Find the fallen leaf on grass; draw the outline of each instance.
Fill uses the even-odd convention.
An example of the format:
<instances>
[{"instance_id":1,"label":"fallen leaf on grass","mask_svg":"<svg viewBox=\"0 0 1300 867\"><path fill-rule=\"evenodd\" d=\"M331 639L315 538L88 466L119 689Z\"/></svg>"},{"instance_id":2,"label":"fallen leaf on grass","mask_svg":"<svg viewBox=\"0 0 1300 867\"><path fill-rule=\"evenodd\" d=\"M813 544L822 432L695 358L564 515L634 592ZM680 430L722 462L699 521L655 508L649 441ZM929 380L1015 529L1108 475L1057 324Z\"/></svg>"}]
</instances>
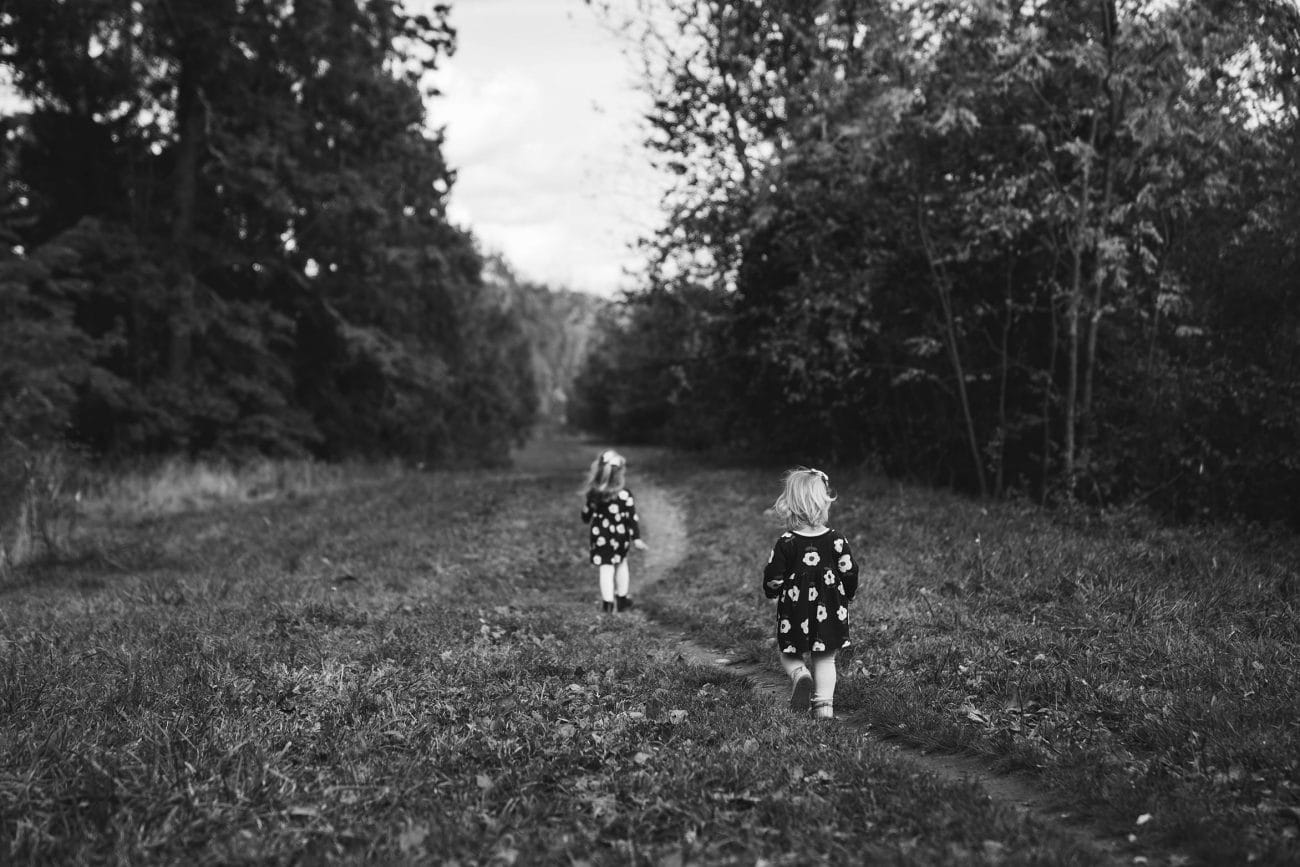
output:
<instances>
[{"instance_id":1,"label":"fallen leaf on grass","mask_svg":"<svg viewBox=\"0 0 1300 867\"><path fill-rule=\"evenodd\" d=\"M398 844L400 851L404 854L410 854L416 849L421 847L428 836L429 832L427 827L421 825L411 827L402 832L398 836Z\"/></svg>"},{"instance_id":2,"label":"fallen leaf on grass","mask_svg":"<svg viewBox=\"0 0 1300 867\"><path fill-rule=\"evenodd\" d=\"M613 795L603 794L590 799L590 805L593 816L598 818L604 816L613 816L617 814L617 802Z\"/></svg>"},{"instance_id":3,"label":"fallen leaf on grass","mask_svg":"<svg viewBox=\"0 0 1300 867\"><path fill-rule=\"evenodd\" d=\"M683 723L687 719L688 713L686 710L678 709L673 709L668 711L667 718L670 723L675 725Z\"/></svg>"},{"instance_id":4,"label":"fallen leaf on grass","mask_svg":"<svg viewBox=\"0 0 1300 867\"><path fill-rule=\"evenodd\" d=\"M961 706L960 710L965 716L969 720L985 725L990 725L990 720L987 715L980 711L972 703L968 702Z\"/></svg>"}]
</instances>

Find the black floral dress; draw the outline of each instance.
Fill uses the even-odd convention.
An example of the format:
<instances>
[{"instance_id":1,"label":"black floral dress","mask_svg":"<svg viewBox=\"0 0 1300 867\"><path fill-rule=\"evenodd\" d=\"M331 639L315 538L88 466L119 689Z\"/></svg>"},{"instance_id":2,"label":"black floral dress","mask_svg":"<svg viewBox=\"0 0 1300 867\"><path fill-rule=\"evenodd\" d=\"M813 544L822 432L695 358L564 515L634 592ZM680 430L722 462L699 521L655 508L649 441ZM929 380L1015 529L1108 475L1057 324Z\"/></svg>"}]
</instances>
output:
<instances>
[{"instance_id":1,"label":"black floral dress","mask_svg":"<svg viewBox=\"0 0 1300 867\"><path fill-rule=\"evenodd\" d=\"M783 533L776 542L764 571L763 590L768 599L777 599L777 642L781 653L825 652L838 650L849 645L848 603L853 599L858 587L859 572L848 542L840 533L829 529L818 536L805 536L791 532Z\"/></svg>"},{"instance_id":2,"label":"black floral dress","mask_svg":"<svg viewBox=\"0 0 1300 867\"><path fill-rule=\"evenodd\" d=\"M627 558L633 541L641 537L634 499L630 491L623 489L606 495L593 491L589 492L581 514L582 520L590 525L590 560L595 566L618 564Z\"/></svg>"}]
</instances>

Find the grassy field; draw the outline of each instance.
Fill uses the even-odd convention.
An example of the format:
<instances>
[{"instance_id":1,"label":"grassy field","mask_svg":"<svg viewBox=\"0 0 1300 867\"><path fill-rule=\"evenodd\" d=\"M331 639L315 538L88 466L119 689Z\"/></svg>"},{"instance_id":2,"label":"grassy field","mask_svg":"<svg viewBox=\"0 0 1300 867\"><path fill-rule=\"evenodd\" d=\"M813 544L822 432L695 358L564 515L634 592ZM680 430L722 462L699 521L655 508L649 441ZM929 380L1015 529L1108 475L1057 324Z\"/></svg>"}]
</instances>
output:
<instances>
[{"instance_id":1,"label":"grassy field","mask_svg":"<svg viewBox=\"0 0 1300 867\"><path fill-rule=\"evenodd\" d=\"M703 468L677 457L634 452L631 485L652 481L681 507L689 534L681 563L638 597L636 616L600 617L577 510L586 447L532 453L518 472L354 472L304 488L211 500L198 509L100 508L81 523L71 558L8 576L0 595L0 859L18 863L312 863L795 864L818 863L1094 864L1072 834L991 804L971 785L944 783L897 761L854 726L799 719L725 670L689 663L661 624L686 629L702 642L775 664L757 573L773 533L760 512L776 493L776 472ZM913 743L977 751L1032 774L1108 824L1151 863L1297 860L1297 621L1292 586L1296 551L1267 540L1195 536L1132 524L1068 528L1013 506L994 508L835 474L842 498L832 521L858 542L867 579L856 611L857 649L843 664L838 713Z\"/></svg>"},{"instance_id":2,"label":"grassy field","mask_svg":"<svg viewBox=\"0 0 1300 867\"><path fill-rule=\"evenodd\" d=\"M842 666L836 710L913 746L985 755L996 768L1029 772L1064 806L1088 814L1111 833L1163 852L1172 863L1300 863L1300 539L1244 529L1164 529L1137 515L1070 522L1026 506L978 503L846 473L832 475L841 499L830 522L856 543L865 578L854 613L857 644ZM768 607L751 592L755 554L771 544L773 533L757 513L779 493L779 472L680 468L663 473L685 496L697 541L696 554L679 572L678 592L655 597L655 616L709 635L751 659L772 658Z\"/></svg>"}]
</instances>

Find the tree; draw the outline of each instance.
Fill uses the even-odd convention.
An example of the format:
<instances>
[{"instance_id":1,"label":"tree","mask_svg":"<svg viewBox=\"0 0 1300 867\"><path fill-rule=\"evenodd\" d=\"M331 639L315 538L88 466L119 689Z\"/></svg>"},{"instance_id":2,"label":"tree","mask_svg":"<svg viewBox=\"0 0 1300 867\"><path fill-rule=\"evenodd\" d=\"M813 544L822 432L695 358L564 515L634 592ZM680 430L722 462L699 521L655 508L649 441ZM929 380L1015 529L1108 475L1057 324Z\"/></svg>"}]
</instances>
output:
<instances>
[{"instance_id":1,"label":"tree","mask_svg":"<svg viewBox=\"0 0 1300 867\"><path fill-rule=\"evenodd\" d=\"M466 335L500 323L500 310L484 295L480 258L471 236L447 224L444 204L455 177L442 157L440 133L429 133L423 77L455 46L445 6L428 15L408 13L400 3L323 0L101 0L72 4L11 0L0 20L3 61L32 107L9 138L28 222L16 234L20 259L75 231L80 277L89 287L75 302L73 320L95 347L96 374L79 382L72 434L103 451L312 451L327 455L400 452L422 457L492 449L527 425L529 384L514 362L486 358ZM484 376L502 378L493 389L482 386Z\"/></svg>"},{"instance_id":2,"label":"tree","mask_svg":"<svg viewBox=\"0 0 1300 867\"><path fill-rule=\"evenodd\" d=\"M1297 198L1293 181L1297 13L1283 4L1101 0L1070 6L1037 2L787 3L780 0L699 0L670 17L679 34L647 62L656 100L650 141L685 182L670 200L646 294L671 293L682 274L715 294L717 364L738 374L713 416L739 422L711 428L733 444L757 426L768 445L790 455L876 456L889 468L996 494L1015 488L1099 502L1180 489L1206 466L1225 468L1214 485L1226 491L1228 458L1202 417L1257 442L1268 455L1296 437L1296 426L1270 424L1261 436L1263 407L1243 408L1241 384L1262 372L1274 384L1295 380L1294 279L1262 262L1288 260ZM1273 321L1245 323L1246 297L1274 311ZM806 422L783 439L767 435L792 417ZM1197 381L1221 397L1208 408L1195 395ZM1260 340L1272 350L1264 362L1244 344Z\"/></svg>"}]
</instances>

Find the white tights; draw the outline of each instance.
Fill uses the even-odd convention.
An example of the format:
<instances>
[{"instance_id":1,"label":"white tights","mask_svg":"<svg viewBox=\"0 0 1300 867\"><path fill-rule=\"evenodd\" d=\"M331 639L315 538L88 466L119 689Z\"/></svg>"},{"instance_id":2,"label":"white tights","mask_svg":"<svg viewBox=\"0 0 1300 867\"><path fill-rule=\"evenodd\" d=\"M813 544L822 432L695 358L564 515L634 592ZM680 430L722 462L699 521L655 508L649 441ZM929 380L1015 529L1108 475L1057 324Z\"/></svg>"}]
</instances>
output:
<instances>
[{"instance_id":1,"label":"white tights","mask_svg":"<svg viewBox=\"0 0 1300 867\"><path fill-rule=\"evenodd\" d=\"M615 596L627 596L629 591L630 577L627 559L615 564L603 564L598 567L601 597L604 602L615 602Z\"/></svg>"},{"instance_id":2,"label":"white tights","mask_svg":"<svg viewBox=\"0 0 1300 867\"><path fill-rule=\"evenodd\" d=\"M810 653L813 682L812 702L832 703L837 680L836 651ZM800 672L808 670L803 655L781 653L781 665L792 680L796 678Z\"/></svg>"}]
</instances>

